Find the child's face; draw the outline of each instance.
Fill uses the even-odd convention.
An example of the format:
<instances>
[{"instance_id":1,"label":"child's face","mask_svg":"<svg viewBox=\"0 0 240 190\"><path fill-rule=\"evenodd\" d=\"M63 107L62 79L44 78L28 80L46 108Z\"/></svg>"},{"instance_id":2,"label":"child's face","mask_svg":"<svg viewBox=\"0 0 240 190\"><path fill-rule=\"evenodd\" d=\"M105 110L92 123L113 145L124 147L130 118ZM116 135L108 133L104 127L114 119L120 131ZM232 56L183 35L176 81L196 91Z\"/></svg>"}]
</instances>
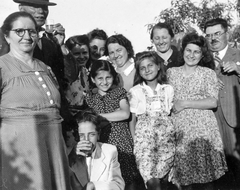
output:
<instances>
[{"instance_id":1,"label":"child's face","mask_svg":"<svg viewBox=\"0 0 240 190\"><path fill-rule=\"evenodd\" d=\"M97 131L96 132L96 127L92 122L86 121L84 122L82 122L78 123L78 130L80 141L87 141L92 144L92 148L91 151L93 151L95 149L97 141L98 141L99 135Z\"/></svg>"},{"instance_id":2,"label":"child's face","mask_svg":"<svg viewBox=\"0 0 240 190\"><path fill-rule=\"evenodd\" d=\"M146 81L150 81L157 80L157 76L160 69L160 67L153 62L152 59L146 58L143 60L142 60L139 66L139 68L140 76Z\"/></svg>"},{"instance_id":3,"label":"child's face","mask_svg":"<svg viewBox=\"0 0 240 190\"><path fill-rule=\"evenodd\" d=\"M112 85L113 83L113 76L109 73L111 72L105 71L99 71L95 78L92 78L93 83L95 83L98 89L98 93L102 95L105 95Z\"/></svg>"}]
</instances>

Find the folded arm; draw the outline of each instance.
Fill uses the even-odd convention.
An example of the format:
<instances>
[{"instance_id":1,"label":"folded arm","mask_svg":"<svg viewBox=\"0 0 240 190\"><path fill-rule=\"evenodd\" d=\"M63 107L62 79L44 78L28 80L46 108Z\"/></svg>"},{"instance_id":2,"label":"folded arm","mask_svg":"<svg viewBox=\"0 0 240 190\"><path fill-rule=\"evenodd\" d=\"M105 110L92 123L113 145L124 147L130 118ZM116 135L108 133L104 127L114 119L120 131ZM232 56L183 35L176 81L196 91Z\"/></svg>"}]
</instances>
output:
<instances>
[{"instance_id":1,"label":"folded arm","mask_svg":"<svg viewBox=\"0 0 240 190\"><path fill-rule=\"evenodd\" d=\"M120 121L128 119L130 114L130 110L129 105L126 99L122 99L121 101L120 99L119 105L120 103L120 108L114 111L114 112L109 113L105 113L99 114L103 117L110 121Z\"/></svg>"},{"instance_id":2,"label":"folded arm","mask_svg":"<svg viewBox=\"0 0 240 190\"><path fill-rule=\"evenodd\" d=\"M179 100L175 101L173 107L173 111L174 113L178 113L185 109L200 109L204 110L216 108L217 106L217 99L212 97L210 97L206 98L197 100Z\"/></svg>"}]
</instances>

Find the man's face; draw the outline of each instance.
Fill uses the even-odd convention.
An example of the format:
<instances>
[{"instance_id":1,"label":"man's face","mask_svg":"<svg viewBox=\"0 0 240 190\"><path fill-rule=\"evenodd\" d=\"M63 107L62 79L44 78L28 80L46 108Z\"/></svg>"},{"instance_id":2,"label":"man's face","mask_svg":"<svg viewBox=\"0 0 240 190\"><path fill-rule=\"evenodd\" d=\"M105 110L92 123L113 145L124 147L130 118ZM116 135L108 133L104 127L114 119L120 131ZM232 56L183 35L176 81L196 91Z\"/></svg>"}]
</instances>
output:
<instances>
[{"instance_id":1,"label":"man's face","mask_svg":"<svg viewBox=\"0 0 240 190\"><path fill-rule=\"evenodd\" d=\"M49 6L43 5L34 5L22 4L20 5L19 6L19 10L22 11L26 12L32 15L37 23L38 27L40 27L44 25L49 12L48 7Z\"/></svg>"},{"instance_id":2,"label":"man's face","mask_svg":"<svg viewBox=\"0 0 240 190\"><path fill-rule=\"evenodd\" d=\"M228 43L228 35L226 31L224 29L220 24L216 24L218 25L211 26L206 28L206 35L205 37L207 40L210 48L212 52L220 51L226 47Z\"/></svg>"}]
</instances>

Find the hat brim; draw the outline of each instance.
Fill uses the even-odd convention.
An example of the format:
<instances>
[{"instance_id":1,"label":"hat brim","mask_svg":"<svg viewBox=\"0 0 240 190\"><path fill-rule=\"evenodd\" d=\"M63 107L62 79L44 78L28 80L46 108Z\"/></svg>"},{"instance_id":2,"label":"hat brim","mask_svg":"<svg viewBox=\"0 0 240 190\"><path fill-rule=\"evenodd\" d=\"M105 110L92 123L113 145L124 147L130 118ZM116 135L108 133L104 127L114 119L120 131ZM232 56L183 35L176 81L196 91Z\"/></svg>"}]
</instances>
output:
<instances>
[{"instance_id":1,"label":"hat brim","mask_svg":"<svg viewBox=\"0 0 240 190\"><path fill-rule=\"evenodd\" d=\"M58 5L56 3L48 2L49 1L34 0L13 0L14 2L19 3L25 3L31 5L31 4L34 5L42 5L53 6Z\"/></svg>"}]
</instances>

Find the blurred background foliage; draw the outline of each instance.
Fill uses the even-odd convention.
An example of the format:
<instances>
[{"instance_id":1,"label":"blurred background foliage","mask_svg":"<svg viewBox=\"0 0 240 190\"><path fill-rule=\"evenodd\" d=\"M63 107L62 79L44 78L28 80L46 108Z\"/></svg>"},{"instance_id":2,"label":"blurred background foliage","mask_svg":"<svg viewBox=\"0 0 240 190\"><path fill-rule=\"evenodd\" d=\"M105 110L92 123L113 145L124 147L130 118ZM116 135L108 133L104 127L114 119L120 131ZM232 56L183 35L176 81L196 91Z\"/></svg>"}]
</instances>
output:
<instances>
[{"instance_id":1,"label":"blurred background foliage","mask_svg":"<svg viewBox=\"0 0 240 190\"><path fill-rule=\"evenodd\" d=\"M207 20L218 17L223 18L227 20L229 24L229 32L230 36L229 41L232 45L238 46L237 42L240 42L240 27L239 20L240 0L226 0L223 2L219 2L216 0L198 0L198 2L194 2L194 0L171 0L171 7L161 11L159 15L156 16L154 23L147 24L147 30L150 32L152 28L156 23L161 22L166 22L170 24L175 34L174 44L179 48L181 44L181 40L185 33L192 32L190 31L195 31L204 36L203 27L204 29L204 24ZM149 50L153 47L148 47Z\"/></svg>"}]
</instances>

